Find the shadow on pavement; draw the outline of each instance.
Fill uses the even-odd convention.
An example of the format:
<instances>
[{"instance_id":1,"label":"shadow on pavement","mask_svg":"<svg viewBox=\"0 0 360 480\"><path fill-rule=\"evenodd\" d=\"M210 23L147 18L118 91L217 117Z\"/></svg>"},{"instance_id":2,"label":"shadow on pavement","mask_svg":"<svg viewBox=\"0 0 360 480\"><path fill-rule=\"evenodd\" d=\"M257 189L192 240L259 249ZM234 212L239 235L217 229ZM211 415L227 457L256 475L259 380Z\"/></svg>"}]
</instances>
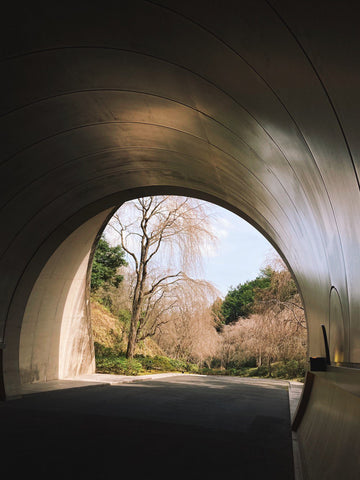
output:
<instances>
[{"instance_id":1,"label":"shadow on pavement","mask_svg":"<svg viewBox=\"0 0 360 480\"><path fill-rule=\"evenodd\" d=\"M293 470L288 395L283 383L266 388L266 384L237 382L232 379L192 378L175 377L166 380L111 386L96 386L29 395L0 405L0 413L3 447L1 471L12 479L33 475L37 478L60 479L111 479L125 475L130 478L162 479L187 477L205 479L219 478L219 475L234 475L240 479L293 479Z\"/></svg>"}]
</instances>

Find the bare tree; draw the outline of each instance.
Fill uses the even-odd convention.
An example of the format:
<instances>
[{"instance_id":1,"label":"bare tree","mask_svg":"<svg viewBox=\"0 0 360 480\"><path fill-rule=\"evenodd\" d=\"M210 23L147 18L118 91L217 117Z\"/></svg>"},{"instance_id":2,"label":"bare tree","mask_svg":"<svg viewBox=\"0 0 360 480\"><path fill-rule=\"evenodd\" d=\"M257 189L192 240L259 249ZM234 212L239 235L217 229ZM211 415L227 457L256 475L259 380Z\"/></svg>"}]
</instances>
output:
<instances>
[{"instance_id":1,"label":"bare tree","mask_svg":"<svg viewBox=\"0 0 360 480\"><path fill-rule=\"evenodd\" d=\"M131 317L126 357L133 358L136 343L145 338L156 334L161 326L170 321L171 316L179 307L176 290L183 284L195 281L189 275L199 272L203 252L209 244L215 242L216 238L211 227L211 213L204 202L190 198L173 196L158 196L141 198L124 204L113 217L108 228L118 236L118 240L134 266L134 280L132 292Z\"/></svg>"},{"instance_id":2,"label":"bare tree","mask_svg":"<svg viewBox=\"0 0 360 480\"><path fill-rule=\"evenodd\" d=\"M291 323L295 330L306 330L307 327L304 313L304 309L299 292L293 279L290 272L281 258L277 255L272 255L267 264L267 267L270 267L272 271L271 279L269 288L264 290L259 290L255 296L254 309L256 313L262 314L266 315L270 310L281 318L285 319L286 323Z\"/></svg>"},{"instance_id":3,"label":"bare tree","mask_svg":"<svg viewBox=\"0 0 360 480\"><path fill-rule=\"evenodd\" d=\"M177 359L198 363L210 363L217 352L219 337L216 330L214 321L211 310L211 306L218 293L210 283L203 281L191 281L182 284L177 290L177 313L172 317L171 321L161 327L161 335L157 335L156 340L163 350L170 356Z\"/></svg>"},{"instance_id":4,"label":"bare tree","mask_svg":"<svg viewBox=\"0 0 360 480\"><path fill-rule=\"evenodd\" d=\"M273 256L267 263L267 267L271 268L271 279L269 287L257 290L254 301L253 313L247 318L240 318L231 325L224 325L221 330L221 342L219 353L222 364L226 366L231 362L240 362L250 358L255 358L258 366L266 363L271 376L272 363L276 361L286 361L292 359L301 360L306 358L306 321L300 296L295 283L282 260L277 256Z\"/></svg>"}]
</instances>

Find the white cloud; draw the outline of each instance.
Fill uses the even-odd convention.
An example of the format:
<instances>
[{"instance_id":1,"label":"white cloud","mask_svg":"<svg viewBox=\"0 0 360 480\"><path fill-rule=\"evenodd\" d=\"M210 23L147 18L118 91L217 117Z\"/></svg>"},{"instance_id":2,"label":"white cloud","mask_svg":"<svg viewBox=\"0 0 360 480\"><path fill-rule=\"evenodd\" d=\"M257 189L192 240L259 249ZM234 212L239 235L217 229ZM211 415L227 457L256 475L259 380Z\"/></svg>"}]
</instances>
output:
<instances>
[{"instance_id":1,"label":"white cloud","mask_svg":"<svg viewBox=\"0 0 360 480\"><path fill-rule=\"evenodd\" d=\"M213 258L218 256L219 254L219 250L217 246L213 243L208 243L200 246L200 250L203 257L209 258Z\"/></svg>"}]
</instances>

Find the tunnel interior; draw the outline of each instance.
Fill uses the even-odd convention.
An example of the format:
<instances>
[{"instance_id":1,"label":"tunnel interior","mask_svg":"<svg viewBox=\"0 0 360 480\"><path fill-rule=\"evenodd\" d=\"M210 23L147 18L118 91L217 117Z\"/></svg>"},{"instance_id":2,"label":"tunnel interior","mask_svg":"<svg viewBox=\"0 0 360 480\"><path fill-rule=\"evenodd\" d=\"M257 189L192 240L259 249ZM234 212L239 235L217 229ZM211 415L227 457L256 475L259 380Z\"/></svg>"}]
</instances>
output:
<instances>
[{"instance_id":1,"label":"tunnel interior","mask_svg":"<svg viewBox=\"0 0 360 480\"><path fill-rule=\"evenodd\" d=\"M313 479L327 464L330 479L343 472L340 462L353 471L360 468L353 452L358 443L360 377L359 258L359 137L357 133L359 96L359 64L355 61L360 45L353 3L304 2L296 4L278 0L253 2L247 1L221 3L135 0L107 4L105 8L84 2L56 7L40 3L19 8L9 5L2 34L2 51L1 160L0 214L4 232L0 240L1 297L0 336L3 397L18 396L22 382L42 381L93 371L93 352L90 344L87 297L88 265L95 240L112 211L123 202L142 194L181 194L209 200L242 216L263 233L285 260L300 289L308 322L310 356L325 356L321 325L325 325L329 335L331 365L327 372L317 373L299 429L305 467ZM341 446L335 438L340 427L345 432ZM312 443L320 446L318 456L308 446ZM336 451L340 463L329 462Z\"/></svg>"}]
</instances>

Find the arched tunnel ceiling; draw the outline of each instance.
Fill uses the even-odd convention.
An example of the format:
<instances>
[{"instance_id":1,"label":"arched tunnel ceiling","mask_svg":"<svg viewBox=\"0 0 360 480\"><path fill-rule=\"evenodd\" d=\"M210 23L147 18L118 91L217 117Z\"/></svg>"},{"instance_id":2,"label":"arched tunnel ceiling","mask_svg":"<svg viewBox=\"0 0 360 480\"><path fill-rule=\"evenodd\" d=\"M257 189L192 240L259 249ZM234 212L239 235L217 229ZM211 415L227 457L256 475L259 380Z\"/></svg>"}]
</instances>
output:
<instances>
[{"instance_id":1,"label":"arched tunnel ceiling","mask_svg":"<svg viewBox=\"0 0 360 480\"><path fill-rule=\"evenodd\" d=\"M18 323L33 285L49 256L72 231L100 212L121 203L131 190L181 192L212 200L246 217L270 239L288 262L300 286L305 303L313 352L320 353L320 323L328 323L331 287L336 288L343 313L343 363L360 363L360 324L357 320L359 268L358 246L360 234L357 218L359 201L358 171L360 142L358 133L359 107L359 38L353 3L262 1L193 2L131 0L100 5L87 1L58 6L33 4L7 12L2 30L1 180L0 213L4 232L0 241L1 294L2 304L0 327L2 342L14 317Z\"/></svg>"}]
</instances>

